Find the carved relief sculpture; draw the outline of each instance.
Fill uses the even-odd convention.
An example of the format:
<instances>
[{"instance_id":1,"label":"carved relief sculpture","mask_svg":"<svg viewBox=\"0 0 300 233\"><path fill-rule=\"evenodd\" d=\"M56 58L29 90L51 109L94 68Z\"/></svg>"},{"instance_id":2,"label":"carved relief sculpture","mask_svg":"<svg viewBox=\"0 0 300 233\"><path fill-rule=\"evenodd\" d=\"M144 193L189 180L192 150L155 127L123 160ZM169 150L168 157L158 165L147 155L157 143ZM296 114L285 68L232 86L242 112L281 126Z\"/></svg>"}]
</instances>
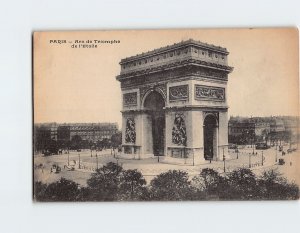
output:
<instances>
[{"instance_id":1,"label":"carved relief sculpture","mask_svg":"<svg viewBox=\"0 0 300 233\"><path fill-rule=\"evenodd\" d=\"M169 87L169 99L170 101L183 100L187 100L188 98L188 85L179 85L181 86L177 86Z\"/></svg>"},{"instance_id":2,"label":"carved relief sculpture","mask_svg":"<svg viewBox=\"0 0 300 233\"><path fill-rule=\"evenodd\" d=\"M174 125L172 129L172 143L179 145L186 146L187 138L186 132L186 128L185 123L183 118L180 114L176 114L175 116Z\"/></svg>"},{"instance_id":3,"label":"carved relief sculpture","mask_svg":"<svg viewBox=\"0 0 300 233\"><path fill-rule=\"evenodd\" d=\"M225 99L225 90L224 88L214 87L207 86L195 85L195 98L198 99L216 100L220 100L224 101Z\"/></svg>"},{"instance_id":4,"label":"carved relief sculpture","mask_svg":"<svg viewBox=\"0 0 300 233\"><path fill-rule=\"evenodd\" d=\"M133 118L128 118L126 122L125 138L125 142L128 143L135 143L136 139L136 136L135 123Z\"/></svg>"},{"instance_id":5,"label":"carved relief sculpture","mask_svg":"<svg viewBox=\"0 0 300 233\"><path fill-rule=\"evenodd\" d=\"M133 92L131 93L127 93L123 95L123 105L126 106L136 106L137 104L137 92Z\"/></svg>"}]
</instances>

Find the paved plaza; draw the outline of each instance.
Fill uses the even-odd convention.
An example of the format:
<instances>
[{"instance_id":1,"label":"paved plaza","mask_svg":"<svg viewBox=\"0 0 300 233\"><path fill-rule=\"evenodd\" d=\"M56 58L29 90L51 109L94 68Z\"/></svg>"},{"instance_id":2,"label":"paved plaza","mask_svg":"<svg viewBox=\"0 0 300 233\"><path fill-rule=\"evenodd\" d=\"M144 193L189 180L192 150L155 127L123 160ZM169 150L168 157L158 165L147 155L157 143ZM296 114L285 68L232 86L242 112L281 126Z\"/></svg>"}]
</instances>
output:
<instances>
[{"instance_id":1,"label":"paved plaza","mask_svg":"<svg viewBox=\"0 0 300 233\"><path fill-rule=\"evenodd\" d=\"M190 164L184 164L184 159L166 160L161 156L159 162L157 158L137 159L130 159L120 158L120 154L116 153L116 155L109 149L97 152L97 158L94 150L91 157L91 150L84 150L80 152L72 151L68 154L45 156L40 154L34 156L34 177L35 181L41 181L45 183L49 183L54 182L61 177L72 180L84 186L92 173L97 169L97 159L99 168L109 162L114 162L119 164L125 169L136 169L140 170L149 184L153 177L163 172L174 169L188 172L190 176L198 175L203 168L212 168L223 174L224 170L224 161L206 161L205 163L194 166ZM283 156L281 152L277 151L277 156L275 146L267 150L253 150L250 145L240 149L238 154L231 149L229 153L230 158L225 159L225 171L228 172L240 167L251 168L258 176L262 171L270 169L278 169L279 172L290 181L294 181L300 185L300 178L297 176L296 165L300 163L299 152L297 151L287 154ZM57 173L51 172L51 168L54 164L61 167L61 172ZM278 165L278 161L282 157L286 163L283 165ZM71 165L76 169L72 171L66 167L68 163L69 158L69 165ZM288 146L284 146L284 151L288 150ZM80 166L79 164L80 157Z\"/></svg>"}]
</instances>

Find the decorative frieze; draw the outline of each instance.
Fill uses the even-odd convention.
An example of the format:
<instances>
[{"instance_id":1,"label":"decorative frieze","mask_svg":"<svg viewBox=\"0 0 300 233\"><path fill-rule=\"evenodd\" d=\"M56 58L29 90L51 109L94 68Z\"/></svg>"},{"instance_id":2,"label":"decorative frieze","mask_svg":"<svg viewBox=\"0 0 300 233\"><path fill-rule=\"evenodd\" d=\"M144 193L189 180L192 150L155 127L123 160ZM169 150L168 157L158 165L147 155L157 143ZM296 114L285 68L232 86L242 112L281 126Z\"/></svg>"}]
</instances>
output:
<instances>
[{"instance_id":1,"label":"decorative frieze","mask_svg":"<svg viewBox=\"0 0 300 233\"><path fill-rule=\"evenodd\" d=\"M127 93L123 94L123 105L126 106L136 106L137 104L137 92L133 92L131 93Z\"/></svg>"},{"instance_id":2,"label":"decorative frieze","mask_svg":"<svg viewBox=\"0 0 300 233\"><path fill-rule=\"evenodd\" d=\"M128 143L135 143L136 141L136 134L135 123L134 118L127 118L126 122L125 137L125 142Z\"/></svg>"},{"instance_id":3,"label":"decorative frieze","mask_svg":"<svg viewBox=\"0 0 300 233\"><path fill-rule=\"evenodd\" d=\"M199 85L196 84L195 87L195 99L200 100L213 100L224 101L225 99L225 88L215 87Z\"/></svg>"},{"instance_id":4,"label":"decorative frieze","mask_svg":"<svg viewBox=\"0 0 300 233\"><path fill-rule=\"evenodd\" d=\"M184 119L183 114L177 113L175 115L174 124L172 130L172 143L178 145L186 146L187 140L186 128Z\"/></svg>"},{"instance_id":5,"label":"decorative frieze","mask_svg":"<svg viewBox=\"0 0 300 233\"><path fill-rule=\"evenodd\" d=\"M179 86L175 86L169 87L169 101L170 101L187 100L188 98L189 93L188 90L188 85L181 85Z\"/></svg>"}]
</instances>

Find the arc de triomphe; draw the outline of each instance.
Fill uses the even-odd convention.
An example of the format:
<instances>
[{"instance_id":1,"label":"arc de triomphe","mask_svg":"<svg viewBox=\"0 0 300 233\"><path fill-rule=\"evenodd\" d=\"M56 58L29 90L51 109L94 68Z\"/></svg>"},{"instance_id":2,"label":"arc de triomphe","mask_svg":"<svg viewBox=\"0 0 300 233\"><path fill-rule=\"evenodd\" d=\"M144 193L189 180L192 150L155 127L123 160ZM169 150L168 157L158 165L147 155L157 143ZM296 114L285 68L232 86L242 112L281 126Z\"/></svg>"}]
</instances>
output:
<instances>
[{"instance_id":1,"label":"arc de triomphe","mask_svg":"<svg viewBox=\"0 0 300 233\"><path fill-rule=\"evenodd\" d=\"M122 136L123 156L130 158L145 158L159 155L166 159L181 161L191 164L198 164L208 160L223 160L223 154L226 158L228 151L228 142L227 87L228 75L233 69L227 63L228 50L224 48L204 43L190 39L185 41L120 60L121 71L117 78L121 83L121 87L123 99L122 120Z\"/></svg>"}]
</instances>

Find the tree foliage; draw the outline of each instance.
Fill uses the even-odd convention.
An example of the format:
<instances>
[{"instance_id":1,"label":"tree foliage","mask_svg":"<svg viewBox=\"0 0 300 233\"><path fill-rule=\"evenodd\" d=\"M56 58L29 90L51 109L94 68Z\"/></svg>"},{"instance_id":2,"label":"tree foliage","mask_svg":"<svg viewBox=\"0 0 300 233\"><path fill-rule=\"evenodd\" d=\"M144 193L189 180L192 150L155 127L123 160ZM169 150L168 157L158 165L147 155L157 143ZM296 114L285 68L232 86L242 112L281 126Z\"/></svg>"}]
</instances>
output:
<instances>
[{"instance_id":1,"label":"tree foliage","mask_svg":"<svg viewBox=\"0 0 300 233\"><path fill-rule=\"evenodd\" d=\"M269 171L262 172L264 173L258 178L258 184L260 188L261 192L260 198L262 199L269 200L294 200L299 199L299 188L296 184L292 183L290 183L284 178L282 176L277 170L269 170Z\"/></svg>"},{"instance_id":2,"label":"tree foliage","mask_svg":"<svg viewBox=\"0 0 300 233\"><path fill-rule=\"evenodd\" d=\"M65 201L63 202L71 201L75 201L77 200L80 193L79 185L76 183L72 181L65 179L66 178L62 178L56 182L52 183L48 185L43 184L40 182L36 182L35 185L35 199L39 201Z\"/></svg>"},{"instance_id":3,"label":"tree foliage","mask_svg":"<svg viewBox=\"0 0 300 233\"><path fill-rule=\"evenodd\" d=\"M87 187L81 187L75 182L62 178L56 182L47 185L37 181L34 186L34 198L38 201L131 201L144 200L167 201L200 200L274 200L299 199L299 188L296 184L288 182L284 177L275 170L264 171L260 176L256 176L250 169L240 168L226 174L221 174L214 170L208 168L202 169L198 175L191 179L186 172L178 170L170 170L160 174L153 178L148 186L145 179L140 171L136 170L126 170L114 163L110 162L99 169L87 180Z\"/></svg>"},{"instance_id":4,"label":"tree foliage","mask_svg":"<svg viewBox=\"0 0 300 233\"><path fill-rule=\"evenodd\" d=\"M121 177L122 167L114 163L111 162L99 169L94 173L92 174L90 179L87 182L89 189L91 190L90 193L89 199L93 200L94 201L112 201L117 199L118 188L120 181Z\"/></svg>"},{"instance_id":5,"label":"tree foliage","mask_svg":"<svg viewBox=\"0 0 300 233\"><path fill-rule=\"evenodd\" d=\"M190 190L192 189L191 182L189 181L189 177L187 173L182 171L176 170L170 170L157 176L151 181L150 186L150 191L151 199L156 200L187 200L191 199L192 195L190 194L194 193Z\"/></svg>"},{"instance_id":6,"label":"tree foliage","mask_svg":"<svg viewBox=\"0 0 300 233\"><path fill-rule=\"evenodd\" d=\"M195 187L196 191L196 195L195 199L199 200L204 199L219 199L225 196L226 196L226 191L228 183L226 178L222 177L218 172L212 169L208 168L204 168L200 173L200 175L193 178L193 186Z\"/></svg>"},{"instance_id":7,"label":"tree foliage","mask_svg":"<svg viewBox=\"0 0 300 233\"><path fill-rule=\"evenodd\" d=\"M111 143L113 148L118 148L122 143L122 133L120 132L118 132L114 134L111 136Z\"/></svg>"}]
</instances>

